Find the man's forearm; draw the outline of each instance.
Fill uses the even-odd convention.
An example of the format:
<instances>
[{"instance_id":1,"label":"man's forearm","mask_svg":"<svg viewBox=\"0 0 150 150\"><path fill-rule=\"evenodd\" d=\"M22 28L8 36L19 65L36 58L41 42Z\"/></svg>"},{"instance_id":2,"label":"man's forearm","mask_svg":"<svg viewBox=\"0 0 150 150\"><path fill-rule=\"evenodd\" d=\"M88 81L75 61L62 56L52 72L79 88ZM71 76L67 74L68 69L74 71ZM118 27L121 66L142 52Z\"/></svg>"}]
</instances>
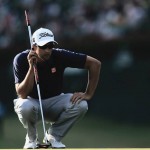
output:
<instances>
[{"instance_id":1,"label":"man's forearm","mask_svg":"<svg viewBox=\"0 0 150 150\"><path fill-rule=\"evenodd\" d=\"M16 90L19 97L24 98L26 98L29 94L33 88L34 82L34 74L33 70L29 69L24 79L20 84L16 86Z\"/></svg>"},{"instance_id":2,"label":"man's forearm","mask_svg":"<svg viewBox=\"0 0 150 150\"><path fill-rule=\"evenodd\" d=\"M86 93L90 96L91 99L92 97L93 96L99 80L100 71L101 67L101 62L100 61L96 61L94 62L93 62L89 69L88 76L88 81L86 89Z\"/></svg>"}]
</instances>

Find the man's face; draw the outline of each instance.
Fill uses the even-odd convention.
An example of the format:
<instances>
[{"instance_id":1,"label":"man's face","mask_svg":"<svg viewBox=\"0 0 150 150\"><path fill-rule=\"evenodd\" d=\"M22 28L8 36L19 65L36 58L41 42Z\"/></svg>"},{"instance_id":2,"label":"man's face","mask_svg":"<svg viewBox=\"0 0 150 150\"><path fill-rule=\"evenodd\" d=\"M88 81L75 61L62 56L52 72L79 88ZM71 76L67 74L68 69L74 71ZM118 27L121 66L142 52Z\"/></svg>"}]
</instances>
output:
<instances>
[{"instance_id":1,"label":"man's face","mask_svg":"<svg viewBox=\"0 0 150 150\"><path fill-rule=\"evenodd\" d=\"M39 61L45 61L49 59L51 54L52 49L54 46L53 42L49 42L51 43L47 43L47 44L43 46L38 46L37 44L36 48L36 52L39 58Z\"/></svg>"}]
</instances>

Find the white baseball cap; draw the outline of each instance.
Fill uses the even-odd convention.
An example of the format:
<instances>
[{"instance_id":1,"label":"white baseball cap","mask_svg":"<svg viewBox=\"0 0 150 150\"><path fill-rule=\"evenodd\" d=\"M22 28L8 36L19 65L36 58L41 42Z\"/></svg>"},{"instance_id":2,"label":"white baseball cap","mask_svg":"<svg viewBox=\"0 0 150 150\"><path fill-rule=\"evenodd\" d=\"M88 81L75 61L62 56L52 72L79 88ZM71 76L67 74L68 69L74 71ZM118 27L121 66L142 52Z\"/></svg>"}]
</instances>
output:
<instances>
[{"instance_id":1,"label":"white baseball cap","mask_svg":"<svg viewBox=\"0 0 150 150\"><path fill-rule=\"evenodd\" d=\"M50 42L55 42L53 43L59 44L54 40L54 36L51 30L44 28L40 28L38 29L34 32L32 36L32 40L33 44L37 44L38 46L42 46Z\"/></svg>"}]
</instances>

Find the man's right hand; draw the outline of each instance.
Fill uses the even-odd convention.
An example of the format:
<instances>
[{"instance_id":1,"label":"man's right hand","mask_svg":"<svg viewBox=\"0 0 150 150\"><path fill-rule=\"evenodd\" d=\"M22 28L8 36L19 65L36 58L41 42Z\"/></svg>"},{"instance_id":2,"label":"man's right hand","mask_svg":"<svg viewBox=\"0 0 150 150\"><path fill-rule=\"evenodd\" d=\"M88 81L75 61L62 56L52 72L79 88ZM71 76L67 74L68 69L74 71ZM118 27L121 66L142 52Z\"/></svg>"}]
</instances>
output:
<instances>
[{"instance_id":1,"label":"man's right hand","mask_svg":"<svg viewBox=\"0 0 150 150\"><path fill-rule=\"evenodd\" d=\"M27 57L30 69L31 68L32 68L34 63L38 62L37 61L38 56L37 55L35 51L31 50L28 55Z\"/></svg>"}]
</instances>

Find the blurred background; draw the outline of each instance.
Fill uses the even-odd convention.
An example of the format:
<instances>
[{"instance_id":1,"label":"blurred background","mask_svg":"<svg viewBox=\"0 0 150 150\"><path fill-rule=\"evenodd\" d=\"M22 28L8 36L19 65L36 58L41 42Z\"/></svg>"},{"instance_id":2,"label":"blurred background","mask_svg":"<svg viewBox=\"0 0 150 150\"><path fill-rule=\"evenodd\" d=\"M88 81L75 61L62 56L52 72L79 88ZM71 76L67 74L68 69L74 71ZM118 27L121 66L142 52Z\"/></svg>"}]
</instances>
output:
<instances>
[{"instance_id":1,"label":"blurred background","mask_svg":"<svg viewBox=\"0 0 150 150\"><path fill-rule=\"evenodd\" d=\"M60 44L57 47L87 54L99 59L102 63L102 67L98 87L93 98L89 102L89 110L85 118L72 129L64 139L65 144L69 147L91 147L95 148L106 147L150 147L150 85L150 61L149 57L150 43L150 0L44 0L40 1L32 0L0 0L0 148L22 148L26 132L17 118L13 108L13 99L16 98L12 68L13 59L16 54L26 49L30 49L30 44L27 26L25 20L24 10L28 10L30 18L32 33L38 28L43 27L51 29L54 33L56 41ZM68 68L65 73L64 80L64 92L71 92L84 90L86 86L87 76L87 72L82 70ZM41 132L42 125L39 125L39 132Z\"/></svg>"}]
</instances>

